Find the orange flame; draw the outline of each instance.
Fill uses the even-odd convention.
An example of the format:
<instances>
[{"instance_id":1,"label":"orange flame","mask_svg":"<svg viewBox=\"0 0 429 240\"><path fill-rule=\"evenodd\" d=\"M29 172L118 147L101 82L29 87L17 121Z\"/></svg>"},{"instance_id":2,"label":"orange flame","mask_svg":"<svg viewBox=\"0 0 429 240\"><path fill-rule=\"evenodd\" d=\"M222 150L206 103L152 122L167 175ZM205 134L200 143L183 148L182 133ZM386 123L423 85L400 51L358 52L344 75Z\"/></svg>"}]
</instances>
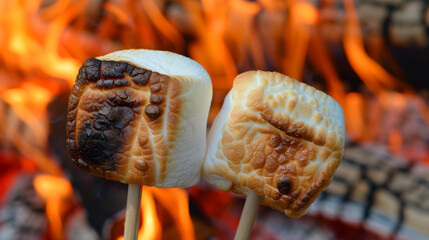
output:
<instances>
[{"instance_id":1,"label":"orange flame","mask_svg":"<svg viewBox=\"0 0 429 240\"><path fill-rule=\"evenodd\" d=\"M6 63L19 68L23 71L30 74L32 71L37 70L43 71L51 76L66 79L71 86L79 66L78 61L72 57L66 56L60 56L60 40L61 34L67 25L82 9L88 0L71 2L67 0L65 1L59 1L50 7L46 8L39 16L38 12L41 1L3 1L2 8L2 16L1 20L4 34L1 45L8 46L0 53L1 57ZM51 18L49 24L43 21L41 17ZM38 28L38 33L34 33L32 27ZM40 41L41 37L44 41Z\"/></svg>"},{"instance_id":2,"label":"orange flame","mask_svg":"<svg viewBox=\"0 0 429 240\"><path fill-rule=\"evenodd\" d=\"M174 221L178 231L177 239L183 239L190 240L195 239L193 224L189 214L188 197L187 193L183 189L179 188L161 189L153 187L148 187L144 186L142 193L141 208L143 221L138 233L138 239L162 239L162 225L157 214L155 203L155 199L163 209L164 209L170 214ZM123 235L116 240L124 240Z\"/></svg>"},{"instance_id":3,"label":"orange flame","mask_svg":"<svg viewBox=\"0 0 429 240\"><path fill-rule=\"evenodd\" d=\"M34 187L37 192L46 202L46 210L49 221L51 225L51 231L53 239L64 239L62 231L62 219L61 214L64 209L62 209L63 203L66 199L70 198L73 190L71 185L68 180L62 178L49 175L39 175L34 178L33 183Z\"/></svg>"},{"instance_id":4,"label":"orange flame","mask_svg":"<svg viewBox=\"0 0 429 240\"><path fill-rule=\"evenodd\" d=\"M143 222L141 227L138 233L138 239L161 239L161 224L157 216L154 198L153 197L153 193L145 187L144 187L142 192L142 196L141 205L142 206L141 210L143 218Z\"/></svg>"},{"instance_id":5,"label":"orange flame","mask_svg":"<svg viewBox=\"0 0 429 240\"><path fill-rule=\"evenodd\" d=\"M400 81L392 75L366 53L363 41L362 34L356 10L352 0L344 0L344 4L346 13L346 24L344 40L344 46L345 52L350 63L353 68L372 93L379 94L384 90L391 89L411 91L407 85Z\"/></svg>"},{"instance_id":6,"label":"orange flame","mask_svg":"<svg viewBox=\"0 0 429 240\"><path fill-rule=\"evenodd\" d=\"M311 33L312 31L312 27L317 21L318 12L314 6L307 2L301 1L297 1L291 4L291 16L289 20L289 25L284 34L286 43L285 44L287 50L283 65L284 71L291 77L300 80L302 79L302 74Z\"/></svg>"},{"instance_id":7,"label":"orange flame","mask_svg":"<svg viewBox=\"0 0 429 240\"><path fill-rule=\"evenodd\" d=\"M198 37L196 41L189 46L189 50L191 57L201 64L210 74L214 87L221 89L230 89L232 86L232 81L237 74L236 64L232 55L224 39L225 30L228 24L226 16L230 5L228 1L222 1L216 2L214 1L204 0L201 1L202 9L190 1L184 2L186 8L193 17L194 22L194 28L195 32Z\"/></svg>"},{"instance_id":8,"label":"orange flame","mask_svg":"<svg viewBox=\"0 0 429 240\"><path fill-rule=\"evenodd\" d=\"M142 1L142 3L143 7L147 14L150 19L157 28L160 31L172 42L173 42L177 45L175 46L183 47L184 43L184 41L181 35L164 16L161 11L158 7L155 1L151 0L144 0L146 1Z\"/></svg>"},{"instance_id":9,"label":"orange flame","mask_svg":"<svg viewBox=\"0 0 429 240\"><path fill-rule=\"evenodd\" d=\"M365 113L364 104L364 100L361 94L357 93L347 93L345 100L345 122L347 133L349 138L356 141L362 138L366 128L366 124L364 119Z\"/></svg>"},{"instance_id":10,"label":"orange flame","mask_svg":"<svg viewBox=\"0 0 429 240\"><path fill-rule=\"evenodd\" d=\"M195 238L194 234L194 230L193 226L192 221L189 215L188 196L184 190L179 188L175 188L165 189L161 190L156 188L150 188L153 194L159 202L170 214L172 216L179 231L180 239L187 239L191 240ZM173 195L176 201L172 201ZM145 189L149 187L145 187Z\"/></svg>"},{"instance_id":11,"label":"orange flame","mask_svg":"<svg viewBox=\"0 0 429 240\"><path fill-rule=\"evenodd\" d=\"M318 17L318 13L314 6L307 2L302 1L298 1L292 5L292 14L296 14L296 20L300 22L305 24L314 25L317 21Z\"/></svg>"},{"instance_id":12,"label":"orange flame","mask_svg":"<svg viewBox=\"0 0 429 240\"><path fill-rule=\"evenodd\" d=\"M429 126L429 110L423 101L405 82L401 81L387 71L375 60L366 53L360 25L357 13L353 1L349 0L343 0L346 14L345 31L343 42L346 56L353 69L367 87L377 98L377 102L382 103L385 98L386 92L393 91L403 92L402 97L406 96L408 94L416 97L420 103L419 111L423 120L425 121L426 126ZM392 129L388 134L388 146L392 152L397 153L401 148L403 143L401 133L394 129ZM369 126L365 126L367 136L368 136L374 133L369 130L374 130L376 131L379 126L373 126L370 120ZM357 127L356 126L361 124L354 123L353 134L357 133L363 126ZM370 116L371 119L377 118L380 113L375 112L375 116ZM355 111L347 107L346 106L345 111ZM348 122L354 121L353 119L349 119ZM390 105L393 103L390 102L385 105ZM400 100L400 97L395 98ZM380 123L376 121L378 125Z\"/></svg>"},{"instance_id":13,"label":"orange flame","mask_svg":"<svg viewBox=\"0 0 429 240\"><path fill-rule=\"evenodd\" d=\"M328 91L329 95L333 97L341 106L345 107L345 90L339 76L336 71L334 64L328 51L326 48L324 40L321 35L317 30L313 36L312 36L310 44L311 49L309 55L310 59L315 67L323 74L327 82Z\"/></svg>"},{"instance_id":14,"label":"orange flame","mask_svg":"<svg viewBox=\"0 0 429 240\"><path fill-rule=\"evenodd\" d=\"M128 25L130 20L126 12L121 8L113 4L113 3L108 2L104 4L104 8L105 10L110 12L116 16L122 24L123 23L128 23Z\"/></svg>"},{"instance_id":15,"label":"orange flame","mask_svg":"<svg viewBox=\"0 0 429 240\"><path fill-rule=\"evenodd\" d=\"M20 152L24 156L34 159L35 162L40 170L57 176L61 172L59 168L48 156L44 151L48 147L46 146L48 135L48 122L46 112L47 105L53 96L49 90L29 83L28 83L19 88L15 88L4 90L1 94L0 99L10 105L16 115L10 113L6 118L5 124L9 125L4 129L4 133L6 136ZM26 124L26 131L18 132L18 126L14 126L17 122L18 118Z\"/></svg>"}]
</instances>

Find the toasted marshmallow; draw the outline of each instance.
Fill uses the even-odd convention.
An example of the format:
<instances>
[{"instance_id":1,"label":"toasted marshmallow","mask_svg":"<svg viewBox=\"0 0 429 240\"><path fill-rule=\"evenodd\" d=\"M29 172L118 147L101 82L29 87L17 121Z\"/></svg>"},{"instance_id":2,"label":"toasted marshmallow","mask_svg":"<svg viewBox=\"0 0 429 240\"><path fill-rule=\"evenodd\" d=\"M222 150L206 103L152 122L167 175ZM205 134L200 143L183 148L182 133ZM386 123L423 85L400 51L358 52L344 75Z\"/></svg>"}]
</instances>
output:
<instances>
[{"instance_id":1,"label":"toasted marshmallow","mask_svg":"<svg viewBox=\"0 0 429 240\"><path fill-rule=\"evenodd\" d=\"M303 214L323 189L328 186L339 164L342 157L345 138L344 115L341 107L334 99L322 92L279 73L258 71L249 71L237 76L220 112L216 118L209 133L207 153L203 168L203 175L208 182L225 191L230 191L247 196L249 191L253 191L262 197L261 203L284 212L290 217L298 217Z\"/></svg>"},{"instance_id":2,"label":"toasted marshmallow","mask_svg":"<svg viewBox=\"0 0 429 240\"><path fill-rule=\"evenodd\" d=\"M206 126L212 95L211 79L203 67L193 60L177 54L162 51L142 50L123 50L85 61L79 72L69 100L67 131L67 148L72 161L82 170L104 178L129 183L168 188L173 187L189 187L199 182L206 146Z\"/></svg>"}]
</instances>

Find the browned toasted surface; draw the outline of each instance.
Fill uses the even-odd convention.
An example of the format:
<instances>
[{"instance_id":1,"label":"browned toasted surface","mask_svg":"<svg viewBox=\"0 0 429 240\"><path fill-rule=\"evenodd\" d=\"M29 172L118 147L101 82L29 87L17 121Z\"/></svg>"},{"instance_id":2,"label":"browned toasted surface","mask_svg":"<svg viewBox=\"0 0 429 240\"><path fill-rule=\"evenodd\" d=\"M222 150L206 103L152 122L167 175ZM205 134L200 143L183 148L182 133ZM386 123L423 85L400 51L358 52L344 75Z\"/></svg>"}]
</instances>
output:
<instances>
[{"instance_id":1,"label":"browned toasted surface","mask_svg":"<svg viewBox=\"0 0 429 240\"><path fill-rule=\"evenodd\" d=\"M181 104L180 100L176 99L179 89L177 79L137 67L129 63L112 61L102 61L93 58L86 60L79 72L69 100L67 131L67 149L74 164L84 171L109 179L130 183L136 183L148 185L155 185L155 174L158 174L160 179L165 178L166 158L168 151L162 130L162 126L166 124L163 115L166 111L166 103L167 95L175 104L169 106L169 115L167 121L171 122L175 120ZM158 162L159 169L155 169L154 154Z\"/></svg>"},{"instance_id":2,"label":"browned toasted surface","mask_svg":"<svg viewBox=\"0 0 429 240\"><path fill-rule=\"evenodd\" d=\"M342 157L344 142L344 120L341 107L331 98L325 94L309 86L278 73L251 71L239 75L234 81L234 86L224 106L214 124L210 134L208 151L203 169L204 175L209 182L224 190L228 190L245 195L251 190L262 196L262 203L284 212L288 215L294 217L302 215L322 190L327 187Z\"/></svg>"}]
</instances>

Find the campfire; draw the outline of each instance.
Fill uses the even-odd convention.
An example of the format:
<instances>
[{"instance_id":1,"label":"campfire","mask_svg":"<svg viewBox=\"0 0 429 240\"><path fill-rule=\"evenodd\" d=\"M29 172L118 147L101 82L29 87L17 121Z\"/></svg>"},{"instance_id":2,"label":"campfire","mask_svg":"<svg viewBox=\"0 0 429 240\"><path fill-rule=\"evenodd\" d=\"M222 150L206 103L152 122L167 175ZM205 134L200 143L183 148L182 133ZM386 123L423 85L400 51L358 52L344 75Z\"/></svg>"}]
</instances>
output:
<instances>
[{"instance_id":1,"label":"campfire","mask_svg":"<svg viewBox=\"0 0 429 240\"><path fill-rule=\"evenodd\" d=\"M424 239L428 237L429 207L429 142L428 27L428 5L423 1L308 1L214 1L210 0L176 1L132 0L128 1L74 0L6 1L0 2L0 64L0 163L0 239L122 239L127 186L81 173L68 158L65 145L67 100L80 67L85 60L118 50L143 48L170 51L190 57L202 65L211 76L214 92L208 123L210 127L238 73L258 69L283 73L327 93L340 103L345 113L347 143L343 160L331 185L316 201L307 215L299 219L291 219L264 206L257 218L252 235L254 239L308 239L314 235L321 239L376 238ZM237 226L243 201L239 196L217 190L203 180L197 185L187 189L164 189L143 187L139 239L231 239Z\"/></svg>"}]
</instances>

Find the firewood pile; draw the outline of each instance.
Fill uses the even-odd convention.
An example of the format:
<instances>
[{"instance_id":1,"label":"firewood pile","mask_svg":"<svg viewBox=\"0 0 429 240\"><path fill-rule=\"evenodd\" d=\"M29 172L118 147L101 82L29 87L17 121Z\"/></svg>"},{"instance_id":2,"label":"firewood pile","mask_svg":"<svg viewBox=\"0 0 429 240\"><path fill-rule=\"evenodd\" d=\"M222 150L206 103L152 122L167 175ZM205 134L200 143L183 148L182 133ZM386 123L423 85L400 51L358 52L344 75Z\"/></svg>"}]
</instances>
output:
<instances>
[{"instance_id":1,"label":"firewood pile","mask_svg":"<svg viewBox=\"0 0 429 240\"><path fill-rule=\"evenodd\" d=\"M401 237L415 239L423 239L429 235L427 224L429 220L429 166L420 164L407 162L403 159L399 159L378 149L358 146L351 146L346 148L342 163L336 173L332 183L317 201L313 210L329 218L337 218L343 221L361 226L378 232L385 236Z\"/></svg>"}]
</instances>

